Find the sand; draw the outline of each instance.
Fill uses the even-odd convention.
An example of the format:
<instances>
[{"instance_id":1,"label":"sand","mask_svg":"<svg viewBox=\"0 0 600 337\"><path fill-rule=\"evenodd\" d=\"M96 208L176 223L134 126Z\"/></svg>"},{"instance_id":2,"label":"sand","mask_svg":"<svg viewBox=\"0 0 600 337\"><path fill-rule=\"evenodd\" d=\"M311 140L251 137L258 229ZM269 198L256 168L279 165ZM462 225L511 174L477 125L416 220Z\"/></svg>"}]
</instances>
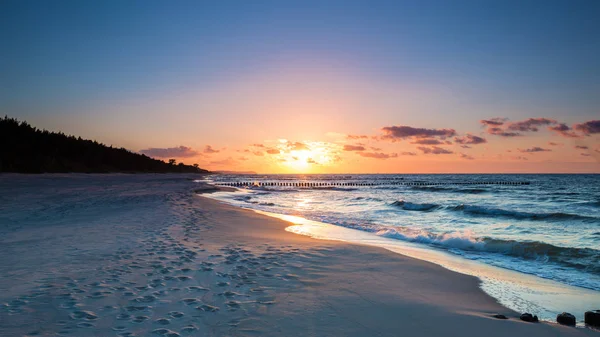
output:
<instances>
[{"instance_id":1,"label":"sand","mask_svg":"<svg viewBox=\"0 0 600 337\"><path fill-rule=\"evenodd\" d=\"M503 307L480 289L476 278L452 272L434 264L393 253L383 249L324 240L318 240L284 231L290 223L227 205L214 200L198 197L197 206L214 229L205 235L205 246L213 250L222 249L221 244L229 242L231 249L247 252L258 258L259 264L236 262L222 272L228 275L238 275L237 265L243 266L244 273L251 269L257 274L250 279L263 289L265 298L258 300L259 305L240 304L245 309L244 317L235 317L236 326L219 332L225 334L303 336L481 336L600 336L598 332L588 329L575 328L546 323L527 323L519 320L519 314ZM249 294L250 298L243 298L240 302L251 302L257 298L244 286L234 287L232 291ZM508 316L509 320L499 320L490 316L499 313ZM271 304L262 308L260 303L266 300ZM229 280L230 286L237 283L235 277ZM219 301L216 306L224 306Z\"/></svg>"},{"instance_id":2,"label":"sand","mask_svg":"<svg viewBox=\"0 0 600 337\"><path fill-rule=\"evenodd\" d=\"M57 223L47 229L40 227L3 237L3 248L0 302L0 336L403 336L600 336L597 331L545 323L528 323L520 321L517 314L503 307L478 288L478 279L449 271L433 264L377 248L311 238L285 231L288 222L224 204L196 193L215 191L211 187L177 192L185 185L175 180L166 183L161 180L157 186L145 181L138 185L115 185L116 191L107 190L104 203L97 204L98 196L90 200L87 192L81 195L92 205L78 212L70 209L44 221ZM500 320L490 317L497 312L509 316L510 320ZM90 191L88 182L84 180L85 191Z\"/></svg>"}]
</instances>

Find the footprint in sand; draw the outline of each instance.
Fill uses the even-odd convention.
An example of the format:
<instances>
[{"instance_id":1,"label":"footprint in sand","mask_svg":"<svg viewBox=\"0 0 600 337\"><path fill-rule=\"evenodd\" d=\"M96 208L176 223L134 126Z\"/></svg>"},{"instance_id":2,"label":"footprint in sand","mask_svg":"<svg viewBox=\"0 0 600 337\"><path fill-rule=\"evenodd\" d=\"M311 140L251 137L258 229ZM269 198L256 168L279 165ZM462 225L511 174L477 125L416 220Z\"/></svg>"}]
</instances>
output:
<instances>
[{"instance_id":1,"label":"footprint in sand","mask_svg":"<svg viewBox=\"0 0 600 337\"><path fill-rule=\"evenodd\" d=\"M168 325L170 324L170 320L166 318L160 318L156 320L155 319L155 323L162 325Z\"/></svg>"},{"instance_id":2,"label":"footprint in sand","mask_svg":"<svg viewBox=\"0 0 600 337\"><path fill-rule=\"evenodd\" d=\"M196 309L207 312L216 312L220 310L219 307L214 306L206 304L203 304L203 305L196 307Z\"/></svg>"}]
</instances>

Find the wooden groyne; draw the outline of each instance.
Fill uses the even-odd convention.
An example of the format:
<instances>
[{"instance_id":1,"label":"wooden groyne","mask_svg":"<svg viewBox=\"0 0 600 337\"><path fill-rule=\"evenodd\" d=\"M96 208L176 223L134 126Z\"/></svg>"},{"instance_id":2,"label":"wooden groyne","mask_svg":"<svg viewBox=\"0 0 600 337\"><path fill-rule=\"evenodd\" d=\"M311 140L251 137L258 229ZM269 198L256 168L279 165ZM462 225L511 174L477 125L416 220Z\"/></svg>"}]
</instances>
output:
<instances>
[{"instance_id":1,"label":"wooden groyne","mask_svg":"<svg viewBox=\"0 0 600 337\"><path fill-rule=\"evenodd\" d=\"M392 186L396 185L413 186L429 186L452 185L530 185L530 182L526 181L475 181L453 182L420 182L398 181L366 182L347 182L342 181L338 182L333 181L321 182L312 182L292 181L288 182L284 181L236 181L232 182L215 182L214 185L222 186L241 187L266 187L270 186L277 187L345 187L349 186L353 187L368 186Z\"/></svg>"}]
</instances>

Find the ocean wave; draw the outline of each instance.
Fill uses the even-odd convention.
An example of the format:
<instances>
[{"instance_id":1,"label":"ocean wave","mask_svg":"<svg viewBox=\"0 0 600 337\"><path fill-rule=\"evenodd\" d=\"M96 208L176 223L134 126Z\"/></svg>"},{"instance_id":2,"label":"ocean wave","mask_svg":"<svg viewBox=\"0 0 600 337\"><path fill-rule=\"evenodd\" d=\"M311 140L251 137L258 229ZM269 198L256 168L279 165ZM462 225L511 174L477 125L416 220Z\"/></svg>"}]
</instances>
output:
<instances>
[{"instance_id":1,"label":"ocean wave","mask_svg":"<svg viewBox=\"0 0 600 337\"><path fill-rule=\"evenodd\" d=\"M488 192L490 191L486 189L476 188L452 188L433 186L412 186L411 189L413 190L431 192L457 193L474 194L478 194Z\"/></svg>"},{"instance_id":2,"label":"ocean wave","mask_svg":"<svg viewBox=\"0 0 600 337\"><path fill-rule=\"evenodd\" d=\"M303 189L308 190L321 190L340 191L355 191L359 189L355 188L349 188L330 186L315 186L313 187L308 187Z\"/></svg>"},{"instance_id":3,"label":"ocean wave","mask_svg":"<svg viewBox=\"0 0 600 337\"><path fill-rule=\"evenodd\" d=\"M432 211L439 208L441 206L436 204L422 203L415 203L407 202L403 200L399 200L392 203L389 205L399 207L405 210L410 211Z\"/></svg>"},{"instance_id":4,"label":"ocean wave","mask_svg":"<svg viewBox=\"0 0 600 337\"><path fill-rule=\"evenodd\" d=\"M479 238L467 231L460 233L433 233L423 230L416 230L405 227L393 227L371 226L367 231L373 232L377 235L400 240L435 246L453 251L458 250L470 252L495 253L520 258L520 259L554 263L583 271L600 274L600 250L588 248L561 247L539 241L523 241L496 239L487 237Z\"/></svg>"},{"instance_id":5,"label":"ocean wave","mask_svg":"<svg viewBox=\"0 0 600 337\"><path fill-rule=\"evenodd\" d=\"M578 203L575 205L581 206L585 206L600 207L600 200L596 201L592 201L588 202Z\"/></svg>"},{"instance_id":6,"label":"ocean wave","mask_svg":"<svg viewBox=\"0 0 600 337\"><path fill-rule=\"evenodd\" d=\"M497 217L504 217L522 220L598 220L597 218L575 214L558 212L550 213L532 213L509 210L462 204L457 206L450 207L446 208L451 211L459 211L473 215Z\"/></svg>"}]
</instances>

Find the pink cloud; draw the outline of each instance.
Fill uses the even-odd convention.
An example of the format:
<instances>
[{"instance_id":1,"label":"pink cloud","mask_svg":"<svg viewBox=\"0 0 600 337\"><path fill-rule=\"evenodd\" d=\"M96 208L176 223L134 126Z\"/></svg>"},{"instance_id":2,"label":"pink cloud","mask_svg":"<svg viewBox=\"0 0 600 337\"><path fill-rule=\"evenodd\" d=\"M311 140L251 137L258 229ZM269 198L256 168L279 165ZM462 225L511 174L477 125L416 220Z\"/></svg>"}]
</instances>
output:
<instances>
[{"instance_id":1,"label":"pink cloud","mask_svg":"<svg viewBox=\"0 0 600 337\"><path fill-rule=\"evenodd\" d=\"M456 131L453 129L437 129L415 128L414 127L399 125L401 126L394 126L384 127L381 129L384 134L381 138L393 141L397 141L413 137L418 138L426 138L439 137L443 139L447 137L451 137L456 135Z\"/></svg>"},{"instance_id":2,"label":"pink cloud","mask_svg":"<svg viewBox=\"0 0 600 337\"><path fill-rule=\"evenodd\" d=\"M435 146L431 147L418 147L418 149L422 151L425 154L437 154L435 155L442 154L452 154L453 152L449 150Z\"/></svg>"},{"instance_id":3,"label":"pink cloud","mask_svg":"<svg viewBox=\"0 0 600 337\"><path fill-rule=\"evenodd\" d=\"M395 158L399 156L398 155L397 153L388 154L384 153L372 152L359 152L358 154L363 157L378 159L383 159L383 160L391 158Z\"/></svg>"},{"instance_id":4,"label":"pink cloud","mask_svg":"<svg viewBox=\"0 0 600 337\"><path fill-rule=\"evenodd\" d=\"M468 132L465 136L459 137L455 137L454 140L456 143L465 145L467 144L471 144L473 145L487 143L487 141L485 138L473 135L469 133Z\"/></svg>"},{"instance_id":5,"label":"pink cloud","mask_svg":"<svg viewBox=\"0 0 600 337\"><path fill-rule=\"evenodd\" d=\"M365 147L364 146L356 145L344 145L343 150L346 151L365 151Z\"/></svg>"},{"instance_id":6,"label":"pink cloud","mask_svg":"<svg viewBox=\"0 0 600 337\"><path fill-rule=\"evenodd\" d=\"M579 131L588 136L592 134L596 134L600 133L600 120L592 120L583 123L574 125L574 129Z\"/></svg>"}]
</instances>

